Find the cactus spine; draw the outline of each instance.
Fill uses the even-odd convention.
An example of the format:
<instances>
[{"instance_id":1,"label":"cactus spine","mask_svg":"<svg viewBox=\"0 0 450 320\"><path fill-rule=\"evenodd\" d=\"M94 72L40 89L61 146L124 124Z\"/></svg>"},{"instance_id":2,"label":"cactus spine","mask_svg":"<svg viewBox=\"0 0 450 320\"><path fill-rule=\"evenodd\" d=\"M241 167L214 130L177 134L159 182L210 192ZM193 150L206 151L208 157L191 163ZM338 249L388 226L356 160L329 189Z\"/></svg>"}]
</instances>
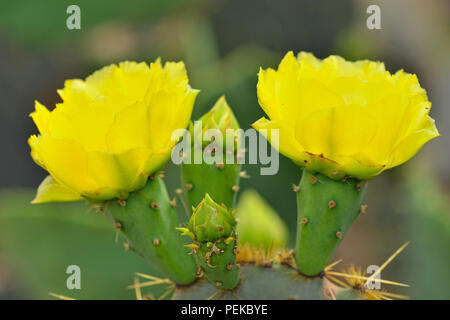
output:
<instances>
[{"instance_id":1,"label":"cactus spine","mask_svg":"<svg viewBox=\"0 0 450 320\"><path fill-rule=\"evenodd\" d=\"M171 203L163 180L159 176L150 178L144 188L131 194L127 200L117 200L109 201L106 206L106 212L113 220L116 228L127 238L130 249L136 252L150 262L152 266L177 284L184 285L192 283L196 278L196 269L195 262L188 249L184 247L185 243L179 233L175 230L178 225L178 220L176 212Z\"/></svg>"},{"instance_id":2,"label":"cactus spine","mask_svg":"<svg viewBox=\"0 0 450 320\"><path fill-rule=\"evenodd\" d=\"M295 252L295 258L299 271L305 275L310 276L318 275L330 261L335 251L349 228L360 212L366 185L364 181L353 179L333 180L321 174L314 174L304 169L297 194L297 232Z\"/></svg>"},{"instance_id":3,"label":"cactus spine","mask_svg":"<svg viewBox=\"0 0 450 320\"><path fill-rule=\"evenodd\" d=\"M239 281L239 270L236 264L237 241L235 230L236 221L233 212L222 205L217 205L207 193L205 197L198 205L190 219L187 229L180 228L184 235L189 235L194 242L187 247L192 248L198 267L198 276L200 277L204 274L208 280L218 287L224 289L231 289L235 288Z\"/></svg>"},{"instance_id":4,"label":"cactus spine","mask_svg":"<svg viewBox=\"0 0 450 320\"><path fill-rule=\"evenodd\" d=\"M237 194L241 167L237 160L240 149L240 136L239 125L231 109L222 95L210 111L204 115L190 127L191 136L193 137L190 155L191 162L181 164L181 172L184 190L191 206L195 207L200 203L207 192L219 204L224 204L228 208L234 208ZM194 163L195 157L199 154L203 155L205 151L210 152L213 148L217 148L213 153L218 150L222 153L222 160L211 164L204 161L200 163ZM226 141L227 131L230 136L230 141ZM208 136L207 130L211 130L213 136ZM227 161L227 157L231 157L233 161ZM215 136L214 132L220 136Z\"/></svg>"}]
</instances>

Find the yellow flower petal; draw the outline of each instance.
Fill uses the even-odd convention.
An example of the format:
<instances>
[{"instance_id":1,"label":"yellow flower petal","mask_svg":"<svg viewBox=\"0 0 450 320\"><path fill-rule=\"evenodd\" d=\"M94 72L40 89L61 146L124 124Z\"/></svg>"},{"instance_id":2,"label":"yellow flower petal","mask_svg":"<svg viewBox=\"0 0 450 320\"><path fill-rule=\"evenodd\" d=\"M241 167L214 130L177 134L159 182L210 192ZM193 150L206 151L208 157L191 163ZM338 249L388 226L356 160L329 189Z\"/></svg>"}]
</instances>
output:
<instances>
[{"instance_id":1,"label":"yellow flower petal","mask_svg":"<svg viewBox=\"0 0 450 320\"><path fill-rule=\"evenodd\" d=\"M363 109L358 106L352 105L345 105L338 107L333 107L316 111L305 117L298 119L296 126L295 136L297 140L307 152L323 156L338 162L342 156L349 156L354 155L361 151L366 145L370 143L377 129L376 120ZM365 119L364 123L360 119Z\"/></svg>"},{"instance_id":2,"label":"yellow flower petal","mask_svg":"<svg viewBox=\"0 0 450 320\"><path fill-rule=\"evenodd\" d=\"M31 202L32 203L60 202L76 201L83 200L81 196L73 192L69 189L59 184L49 175L41 182L38 188L37 193L35 197Z\"/></svg>"},{"instance_id":3,"label":"yellow flower petal","mask_svg":"<svg viewBox=\"0 0 450 320\"><path fill-rule=\"evenodd\" d=\"M150 148L150 138L151 132L150 123L149 106L141 102L139 102L126 108L115 115L114 121L110 127L109 131L106 136L108 150L115 153L119 153L129 149L140 148ZM166 115L167 118L172 115Z\"/></svg>"},{"instance_id":4,"label":"yellow flower petal","mask_svg":"<svg viewBox=\"0 0 450 320\"><path fill-rule=\"evenodd\" d=\"M281 119L281 114L276 97L277 78L276 75L277 75L275 70L269 68L265 71L261 69L258 74L258 82L257 86L258 96L258 101L261 107L268 116L272 119Z\"/></svg>"},{"instance_id":5,"label":"yellow flower petal","mask_svg":"<svg viewBox=\"0 0 450 320\"><path fill-rule=\"evenodd\" d=\"M143 186L149 174L144 171L144 167L149 158L149 149L143 148L138 148L129 150L116 154L108 152L95 151L87 153L88 165L88 176L95 180L97 186L95 190L89 192L88 197L98 200L107 200L110 194L116 195L117 197L122 199L127 197L130 190L134 190Z\"/></svg>"},{"instance_id":6,"label":"yellow flower petal","mask_svg":"<svg viewBox=\"0 0 450 320\"><path fill-rule=\"evenodd\" d=\"M37 164L43 168L44 169L46 169L44 164L43 161L42 156L40 156L39 152L39 148L38 143L39 145L39 140L37 136L35 135L29 136L28 143L31 149L30 155L31 153L32 158L35 162Z\"/></svg>"}]
</instances>

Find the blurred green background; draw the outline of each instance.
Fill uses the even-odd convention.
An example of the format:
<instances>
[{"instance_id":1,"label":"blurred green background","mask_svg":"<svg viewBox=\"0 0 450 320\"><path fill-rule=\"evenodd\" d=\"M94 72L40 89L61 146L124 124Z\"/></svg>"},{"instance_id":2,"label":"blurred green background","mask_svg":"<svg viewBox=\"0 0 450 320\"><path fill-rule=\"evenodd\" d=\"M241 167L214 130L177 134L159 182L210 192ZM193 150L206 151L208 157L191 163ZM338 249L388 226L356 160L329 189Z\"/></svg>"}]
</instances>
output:
<instances>
[{"instance_id":1,"label":"blurred green background","mask_svg":"<svg viewBox=\"0 0 450 320\"><path fill-rule=\"evenodd\" d=\"M124 60L153 61L159 56L166 60L185 60L192 87L201 89L194 110L194 119L209 109L220 95L224 94L244 129L263 114L257 103L256 87L258 67L275 67L287 51L310 51L322 59L332 53L351 59L371 59L384 61L388 70L393 72L401 68L417 74L433 105L431 113L442 135L428 144L408 164L385 173L370 182L366 198L367 212L359 217L336 254L335 259L344 259L340 268L355 264L364 268L372 264L379 265L407 240L412 243L382 274L382 278L411 284L407 289L384 288L419 299L450 299L450 227L449 204L450 168L449 164L450 92L450 2L446 0L347 1L231 0L146 0L124 1L99 0L69 1L65 0L37 1L1 1L0 9L0 140L2 148L0 162L0 299L48 299L51 292L81 299L134 299L134 292L125 287L134 280L134 272L153 273L150 267L133 253L125 251L112 226L99 214L85 203L29 205L37 186L47 174L31 161L26 140L36 130L28 114L33 111L35 98L48 107L60 101L55 91L69 78L83 78L102 66ZM252 178L243 181L241 189L252 188L257 190L288 224L292 239L295 234L295 197L290 185L299 181L301 171L283 156L277 176L259 176L259 165L246 165L245 169ZM80 265L82 275L82 290L66 289L66 267L72 264ZM368 30L366 9L370 3L381 7L382 30ZM68 30L66 9L72 3L81 7L81 30ZM179 168L169 163L166 168L169 188L172 196L179 183Z\"/></svg>"}]
</instances>

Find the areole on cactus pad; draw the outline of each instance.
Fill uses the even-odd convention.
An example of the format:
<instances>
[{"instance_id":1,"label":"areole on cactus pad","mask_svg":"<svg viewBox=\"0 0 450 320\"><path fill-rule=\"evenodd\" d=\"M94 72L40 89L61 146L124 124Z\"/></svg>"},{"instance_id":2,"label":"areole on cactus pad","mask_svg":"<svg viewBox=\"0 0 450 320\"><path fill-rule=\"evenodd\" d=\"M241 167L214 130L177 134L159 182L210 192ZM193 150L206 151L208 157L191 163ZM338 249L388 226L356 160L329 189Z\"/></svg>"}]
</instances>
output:
<instances>
[{"instance_id":1,"label":"areole on cactus pad","mask_svg":"<svg viewBox=\"0 0 450 320\"><path fill-rule=\"evenodd\" d=\"M366 281L373 279L357 269L342 274L333 270L335 263L329 264L336 249L361 210L367 181L383 171L407 161L429 140L439 135L432 119L428 115L431 105L416 76L400 71L393 75L386 71L383 64L369 61L349 62L335 55L321 61L309 53L300 53L297 58L288 52L277 70L260 71L257 89L259 103L270 119L262 118L252 125L270 140L270 130L279 130L280 143L273 146L303 169L301 181L294 189L297 193L297 232L294 251L286 248L287 229L274 210L255 194L248 194L243 200L253 203L239 206L243 210L266 210L262 212L239 213L244 222L239 229L234 209L241 175L239 124L224 97L219 98L213 108L189 127L193 139L189 143L190 156L216 146L228 152L234 162L183 162L181 166L182 189L180 193L190 221L186 224L178 220L175 200L170 200L160 169L168 160L176 143L172 135L178 129L187 129L198 90L191 89L183 62L161 64L159 59L151 64L127 62L106 67L84 80L69 80L59 93L64 101L51 112L37 102L32 116L41 134L29 138L32 158L50 174L40 185L34 202L87 200L107 216L126 241L126 248L136 252L165 276L163 280L149 275L150 284L171 284L164 297L175 291L174 299L244 298L253 299L315 299L398 298L403 297L367 288ZM231 142L221 139L198 137L195 129L219 131L221 138L227 129L235 133ZM238 229L244 233L246 245L238 244ZM405 285L377 279L379 283ZM143 284L134 285L138 293Z\"/></svg>"}]
</instances>

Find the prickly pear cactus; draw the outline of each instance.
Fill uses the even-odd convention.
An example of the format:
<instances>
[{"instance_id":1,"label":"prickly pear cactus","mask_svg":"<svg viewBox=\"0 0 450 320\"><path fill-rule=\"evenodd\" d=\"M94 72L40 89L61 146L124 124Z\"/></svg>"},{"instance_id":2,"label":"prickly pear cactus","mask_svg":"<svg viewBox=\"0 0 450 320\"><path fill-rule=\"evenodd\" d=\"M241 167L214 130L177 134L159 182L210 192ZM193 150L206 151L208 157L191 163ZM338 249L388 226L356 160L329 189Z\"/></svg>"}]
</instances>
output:
<instances>
[{"instance_id":1,"label":"prickly pear cactus","mask_svg":"<svg viewBox=\"0 0 450 320\"><path fill-rule=\"evenodd\" d=\"M189 163L182 163L181 168L181 172L183 184L183 189L191 206L196 207L204 197L207 192L217 203L224 204L229 208L235 207L236 195L239 189L239 182L241 166L238 162L238 158L240 150L240 138L239 125L231 109L227 103L225 97L221 97L216 103L211 110L190 126L190 132L192 139L192 143ZM200 158L205 152L212 155L211 163L203 161L196 163L196 159ZM214 158L215 147L221 153L221 158ZM230 138L227 142L227 130ZM226 159L226 157L232 158L232 161ZM214 137L216 132L221 134Z\"/></svg>"}]
</instances>

